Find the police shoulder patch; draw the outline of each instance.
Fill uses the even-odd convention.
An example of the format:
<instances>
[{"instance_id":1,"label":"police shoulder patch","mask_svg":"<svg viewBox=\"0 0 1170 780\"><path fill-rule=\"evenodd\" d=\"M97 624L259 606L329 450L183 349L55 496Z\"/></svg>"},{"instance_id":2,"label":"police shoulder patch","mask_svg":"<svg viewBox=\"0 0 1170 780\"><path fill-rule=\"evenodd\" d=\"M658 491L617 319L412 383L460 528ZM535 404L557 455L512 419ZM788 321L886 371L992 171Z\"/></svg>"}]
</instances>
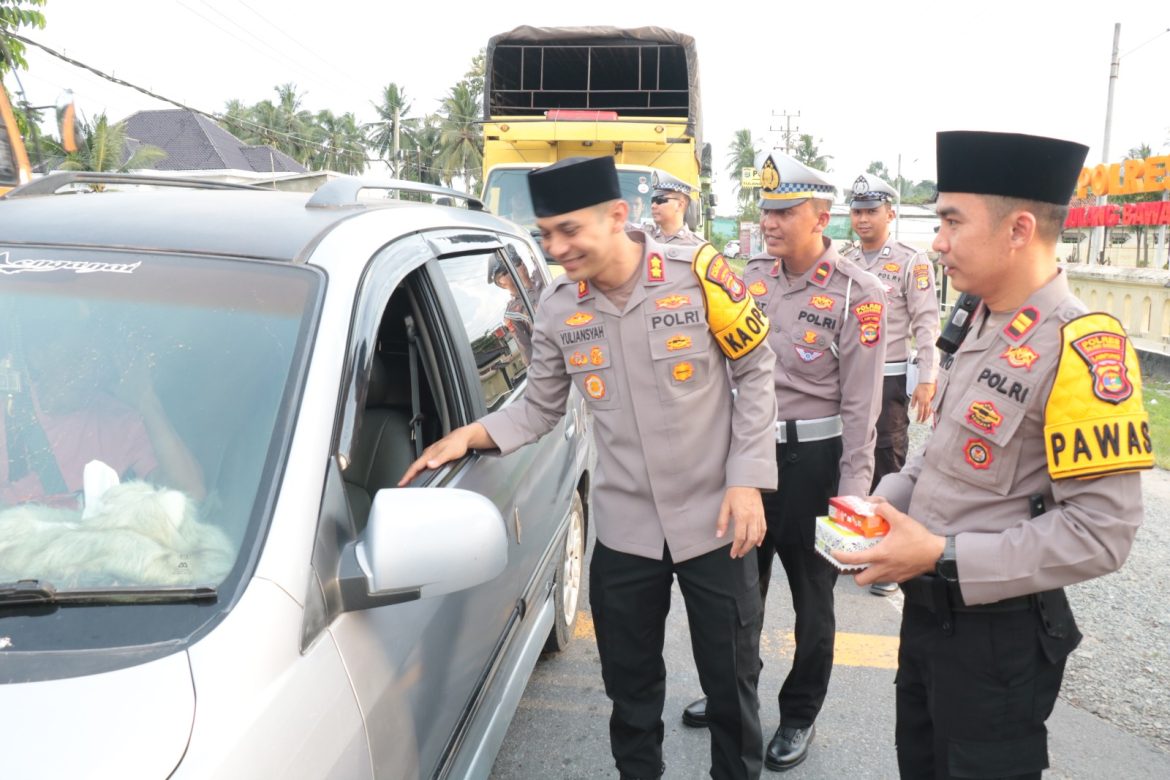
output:
<instances>
[{"instance_id":1,"label":"police shoulder patch","mask_svg":"<svg viewBox=\"0 0 1170 780\"><path fill-rule=\"evenodd\" d=\"M703 244L695 254L692 267L702 289L708 326L725 355L733 360L748 354L765 341L769 327L768 320L742 281L730 267L724 257L709 244Z\"/></svg>"},{"instance_id":2,"label":"police shoulder patch","mask_svg":"<svg viewBox=\"0 0 1170 780\"><path fill-rule=\"evenodd\" d=\"M1056 377L1045 407L1045 442L1049 474L1053 479L1098 477L1103 475L1152 468L1153 456L1148 419L1142 400L1140 367L1133 347L1119 322L1109 314L1091 313L1066 322L1061 329L1061 349Z\"/></svg>"}]
</instances>

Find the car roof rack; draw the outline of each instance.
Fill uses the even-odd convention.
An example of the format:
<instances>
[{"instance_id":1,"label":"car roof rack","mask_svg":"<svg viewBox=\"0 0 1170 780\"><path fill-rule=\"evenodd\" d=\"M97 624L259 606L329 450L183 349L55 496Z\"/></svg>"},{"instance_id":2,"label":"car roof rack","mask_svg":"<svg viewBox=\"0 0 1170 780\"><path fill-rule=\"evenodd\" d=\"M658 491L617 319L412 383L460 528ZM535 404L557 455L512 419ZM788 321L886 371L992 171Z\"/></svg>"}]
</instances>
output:
<instances>
[{"instance_id":1,"label":"car roof rack","mask_svg":"<svg viewBox=\"0 0 1170 780\"><path fill-rule=\"evenodd\" d=\"M2 197L9 199L49 195L54 194L66 186L77 184L119 184L204 189L260 190L264 189L252 185L214 181L198 178L161 176L148 174L105 172L73 171L62 171L52 173L15 188Z\"/></svg>"},{"instance_id":2,"label":"car roof rack","mask_svg":"<svg viewBox=\"0 0 1170 780\"><path fill-rule=\"evenodd\" d=\"M358 194L364 189L375 189L396 192L409 192L429 194L466 202L467 209L475 211L484 211L484 205L481 200L468 194L452 189L424 183L393 179L365 179L354 177L343 177L328 182L316 190L306 205L310 208L326 208L356 205L358 201Z\"/></svg>"}]
</instances>

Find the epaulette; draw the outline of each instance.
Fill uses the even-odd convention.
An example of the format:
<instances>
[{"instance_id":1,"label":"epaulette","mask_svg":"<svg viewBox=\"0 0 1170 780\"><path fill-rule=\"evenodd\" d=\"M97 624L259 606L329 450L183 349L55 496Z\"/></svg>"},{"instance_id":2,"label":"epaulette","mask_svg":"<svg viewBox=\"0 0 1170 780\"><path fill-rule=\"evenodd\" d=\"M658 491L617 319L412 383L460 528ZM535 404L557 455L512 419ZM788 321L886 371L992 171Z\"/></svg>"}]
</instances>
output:
<instances>
[{"instance_id":1,"label":"epaulette","mask_svg":"<svg viewBox=\"0 0 1170 780\"><path fill-rule=\"evenodd\" d=\"M698 246L693 256L692 269L698 280L703 293L708 326L723 352L729 359L736 360L752 351L766 340L769 328L767 317L754 301L743 280L735 273L722 254L709 244Z\"/></svg>"},{"instance_id":2,"label":"epaulette","mask_svg":"<svg viewBox=\"0 0 1170 780\"><path fill-rule=\"evenodd\" d=\"M1044 409L1044 435L1049 475L1054 480L1070 478L1090 478L1151 468L1154 464L1148 417L1143 404L1140 367L1135 350L1119 321L1111 315L1097 312L1065 319L1076 313L1076 308L1062 306L1057 315L1065 322L1061 328L1061 349L1055 379Z\"/></svg>"}]
</instances>

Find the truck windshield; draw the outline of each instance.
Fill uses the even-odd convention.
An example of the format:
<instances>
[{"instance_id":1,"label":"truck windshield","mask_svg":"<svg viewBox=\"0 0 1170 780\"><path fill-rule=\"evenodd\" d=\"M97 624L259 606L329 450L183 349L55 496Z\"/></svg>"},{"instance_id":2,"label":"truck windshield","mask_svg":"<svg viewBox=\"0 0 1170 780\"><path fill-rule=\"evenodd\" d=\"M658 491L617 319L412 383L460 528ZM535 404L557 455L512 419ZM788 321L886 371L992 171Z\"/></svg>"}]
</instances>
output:
<instances>
[{"instance_id":1,"label":"truck windshield","mask_svg":"<svg viewBox=\"0 0 1170 780\"><path fill-rule=\"evenodd\" d=\"M536 224L526 179L529 168L514 169L497 169L492 171L484 188L484 199L489 210L498 215L511 220L531 230L535 229ZM636 224L652 224L650 207L652 172L648 170L619 169L618 175L622 196L630 206L629 221Z\"/></svg>"}]
</instances>

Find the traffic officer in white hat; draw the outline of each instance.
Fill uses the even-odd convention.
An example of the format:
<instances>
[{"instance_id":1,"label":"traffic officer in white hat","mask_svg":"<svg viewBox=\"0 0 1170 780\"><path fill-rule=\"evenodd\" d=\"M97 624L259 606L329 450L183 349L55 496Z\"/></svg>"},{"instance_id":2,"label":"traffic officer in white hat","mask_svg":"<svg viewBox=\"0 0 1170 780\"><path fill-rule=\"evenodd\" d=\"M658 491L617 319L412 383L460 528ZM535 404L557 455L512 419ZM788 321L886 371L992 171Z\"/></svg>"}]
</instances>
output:
<instances>
[{"instance_id":1,"label":"traffic officer in white hat","mask_svg":"<svg viewBox=\"0 0 1170 780\"><path fill-rule=\"evenodd\" d=\"M862 172L853 183L850 210L852 226L861 242L843 254L877 276L884 286L887 300L888 340L882 395L882 407L878 422L872 490L885 475L899 471L905 463L909 441L909 410L913 409L920 424L929 419L937 369L935 344L939 331L939 303L935 293L934 267L926 253L890 237L890 226L895 217L897 193L893 187L876 175ZM884 596L897 591L897 583L874 583L870 589L873 594ZM911 336L914 344L911 358Z\"/></svg>"},{"instance_id":2,"label":"traffic officer in white hat","mask_svg":"<svg viewBox=\"0 0 1170 780\"><path fill-rule=\"evenodd\" d=\"M748 260L743 280L773 325L767 337L776 355L773 391L777 401L776 450L780 473L778 490L764 497L768 534L759 554L761 595L766 595L774 554L778 555L785 570L795 610L796 651L790 671L778 695L780 723L765 752L765 766L777 770L790 769L805 760L815 733L814 724L826 696L832 667L835 630L833 589L839 572L813 551L815 517L826 514L830 497L838 495L865 495L869 493L886 340L885 299L879 279L839 255L825 234L836 189L821 172L807 167L779 150L763 153L757 163L761 181L761 226L767 251ZM684 724L704 726L704 703L701 699L684 710Z\"/></svg>"},{"instance_id":3,"label":"traffic officer in white hat","mask_svg":"<svg viewBox=\"0 0 1170 780\"><path fill-rule=\"evenodd\" d=\"M663 171L655 171L653 178L653 195L651 199L651 214L655 225L650 237L659 243L668 244L696 245L703 243L703 239L690 230L685 221L691 201L692 189L689 184Z\"/></svg>"},{"instance_id":4,"label":"traffic officer in white hat","mask_svg":"<svg viewBox=\"0 0 1170 780\"><path fill-rule=\"evenodd\" d=\"M666 669L662 654L672 581L677 577L686 607L700 680L711 699L711 775L715 778L758 778L763 750L758 711L759 635L763 620L756 555L765 531L760 491L774 490L777 476L773 435L776 402L771 387L775 358L767 342L767 322L740 278L710 245L674 247L656 243L643 232L624 230L629 208L621 196L612 157L567 159L529 174L528 181L545 252L565 270L543 296L534 327L532 359L523 398L433 443L409 469L401 485L420 471L463 457L469 449L513 451L549 432L564 414L574 387L590 405L598 454L591 497L597 539L590 565L590 599L605 689L613 704L609 724L612 753L622 778L661 777Z\"/></svg>"},{"instance_id":5,"label":"traffic officer in white hat","mask_svg":"<svg viewBox=\"0 0 1170 780\"><path fill-rule=\"evenodd\" d=\"M862 585L879 580L900 582L905 596L896 682L896 743L901 777L1039 777L1048 764L1046 722L1058 696L1066 660L1081 638L1062 587L1115 571L1124 563L1143 515L1139 469L1153 467L1153 456L1136 352L1120 323L1109 314L1093 313L1071 293L1067 274L1057 265L1055 249L1088 147L1070 141L1019 134L957 131L937 134L939 230L933 245L956 289L982 300L968 319L970 329L941 364L933 407L935 427L924 448L877 486L878 511L892 526L884 540L864 553L834 553L843 562L870 566L854 578Z\"/></svg>"}]
</instances>

